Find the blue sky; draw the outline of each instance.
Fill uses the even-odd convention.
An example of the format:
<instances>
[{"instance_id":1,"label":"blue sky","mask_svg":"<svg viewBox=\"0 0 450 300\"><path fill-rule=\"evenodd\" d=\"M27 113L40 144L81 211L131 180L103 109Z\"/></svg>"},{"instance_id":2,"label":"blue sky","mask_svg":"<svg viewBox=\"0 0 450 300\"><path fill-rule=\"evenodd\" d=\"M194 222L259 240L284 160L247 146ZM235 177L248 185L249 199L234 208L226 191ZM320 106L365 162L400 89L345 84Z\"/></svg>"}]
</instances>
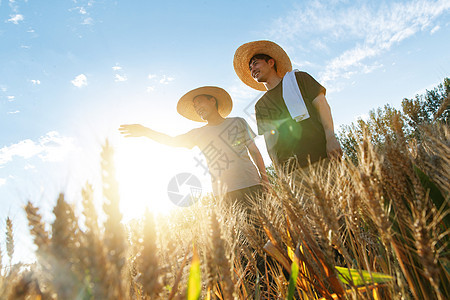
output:
<instances>
[{"instance_id":1,"label":"blue sky","mask_svg":"<svg viewBox=\"0 0 450 300\"><path fill-rule=\"evenodd\" d=\"M264 39L275 41L285 49L297 69L308 72L327 88L327 98L332 108L336 128L364 116L372 109L388 103L398 108L403 97L412 97L434 87L450 75L450 0L380 1L251 1L66 1L0 0L0 225L10 215L17 229L16 239L32 248L26 235L26 221L22 208L28 200L39 206L46 220L52 221L52 208L59 192L66 192L68 200L75 205L80 201L80 189L86 181L92 182L99 192L99 154L102 143L108 138L116 149L116 161L123 202L123 211L127 218L136 217L146 205L155 210L163 210L171 205L166 193L169 180L178 173L191 172L201 177L207 191L208 179L194 159L200 155L197 150L172 149L143 139L125 140L116 130L121 123L139 123L172 135L180 134L200 125L178 115L175 109L178 98L191 89L206 85L225 87L235 101L231 116L244 116L255 130L250 104L261 94L242 84L234 72L232 61L235 50L243 43ZM262 139L258 138L257 143L269 164Z\"/></svg>"}]
</instances>

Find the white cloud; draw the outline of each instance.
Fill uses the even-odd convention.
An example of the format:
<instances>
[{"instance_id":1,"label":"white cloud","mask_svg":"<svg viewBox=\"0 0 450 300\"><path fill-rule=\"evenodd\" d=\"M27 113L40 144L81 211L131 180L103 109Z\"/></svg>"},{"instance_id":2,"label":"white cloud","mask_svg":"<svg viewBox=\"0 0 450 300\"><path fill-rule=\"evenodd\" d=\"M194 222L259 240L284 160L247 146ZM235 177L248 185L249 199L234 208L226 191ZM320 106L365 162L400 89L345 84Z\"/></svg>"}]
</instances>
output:
<instances>
[{"instance_id":1,"label":"white cloud","mask_svg":"<svg viewBox=\"0 0 450 300\"><path fill-rule=\"evenodd\" d=\"M61 136L57 131L53 131L48 133L44 136L39 139L39 144L43 147L43 151L39 155L42 161L55 162L64 160L68 153L74 150L75 148L74 142L73 138Z\"/></svg>"},{"instance_id":2,"label":"white cloud","mask_svg":"<svg viewBox=\"0 0 450 300\"><path fill-rule=\"evenodd\" d=\"M77 76L76 76L74 80L71 81L72 84L77 87L80 88L87 85L87 79L86 75L82 74L81 74Z\"/></svg>"},{"instance_id":3,"label":"white cloud","mask_svg":"<svg viewBox=\"0 0 450 300\"><path fill-rule=\"evenodd\" d=\"M172 77L168 77L165 75L163 75L163 77L159 82L162 84L167 84L175 79Z\"/></svg>"},{"instance_id":4,"label":"white cloud","mask_svg":"<svg viewBox=\"0 0 450 300\"><path fill-rule=\"evenodd\" d=\"M150 74L148 75L148 79L151 79L149 80L156 78L157 76L158 75Z\"/></svg>"},{"instance_id":5,"label":"white cloud","mask_svg":"<svg viewBox=\"0 0 450 300\"><path fill-rule=\"evenodd\" d=\"M4 178L0 178L0 186L4 185L6 183L6 179Z\"/></svg>"},{"instance_id":6,"label":"white cloud","mask_svg":"<svg viewBox=\"0 0 450 300\"><path fill-rule=\"evenodd\" d=\"M381 64L375 64L371 65L364 65L362 69L362 73L367 74L373 72L374 70L382 68L384 66Z\"/></svg>"},{"instance_id":7,"label":"white cloud","mask_svg":"<svg viewBox=\"0 0 450 300\"><path fill-rule=\"evenodd\" d=\"M116 73L114 77L115 78L115 82L123 82L128 80L127 76L125 75L121 75ZM122 72L118 72L122 70L122 68L117 62L116 65L112 67L113 71L121 73L124 73Z\"/></svg>"},{"instance_id":8,"label":"white cloud","mask_svg":"<svg viewBox=\"0 0 450 300\"><path fill-rule=\"evenodd\" d=\"M146 92L151 92L155 90L156 89L152 86L148 86L146 90L148 91Z\"/></svg>"},{"instance_id":9,"label":"white cloud","mask_svg":"<svg viewBox=\"0 0 450 300\"><path fill-rule=\"evenodd\" d=\"M24 169L27 170L33 170L37 168L35 166L31 164L26 164L28 165L25 165Z\"/></svg>"},{"instance_id":10,"label":"white cloud","mask_svg":"<svg viewBox=\"0 0 450 300\"><path fill-rule=\"evenodd\" d=\"M291 61L291 62L293 66L294 70L296 66L300 68L303 68L307 66L314 66L315 64L309 61L305 60L301 62L302 63L292 60Z\"/></svg>"},{"instance_id":11,"label":"white cloud","mask_svg":"<svg viewBox=\"0 0 450 300\"><path fill-rule=\"evenodd\" d=\"M430 32L432 34L433 34L439 30L440 28L440 26L438 25L434 27Z\"/></svg>"},{"instance_id":12,"label":"white cloud","mask_svg":"<svg viewBox=\"0 0 450 300\"><path fill-rule=\"evenodd\" d=\"M15 96L7 96L8 101L11 102L15 101Z\"/></svg>"},{"instance_id":13,"label":"white cloud","mask_svg":"<svg viewBox=\"0 0 450 300\"><path fill-rule=\"evenodd\" d=\"M90 17L88 17L84 19L82 23L82 25L89 25L93 24L93 19Z\"/></svg>"},{"instance_id":14,"label":"white cloud","mask_svg":"<svg viewBox=\"0 0 450 300\"><path fill-rule=\"evenodd\" d=\"M84 2L83 4L79 6L75 6L67 10L71 11L69 12L74 12L80 15L81 25L92 25L94 22L94 20L90 15L89 11L92 6L92 1L82 1ZM76 0L71 0L76 4L78 4Z\"/></svg>"},{"instance_id":15,"label":"white cloud","mask_svg":"<svg viewBox=\"0 0 450 300\"><path fill-rule=\"evenodd\" d=\"M120 82L127 81L127 77L125 76L126 75L122 76L118 74L115 74L115 80L116 82Z\"/></svg>"},{"instance_id":16,"label":"white cloud","mask_svg":"<svg viewBox=\"0 0 450 300\"><path fill-rule=\"evenodd\" d=\"M30 80L30 82L34 85L39 85L41 83L40 80Z\"/></svg>"},{"instance_id":17,"label":"white cloud","mask_svg":"<svg viewBox=\"0 0 450 300\"><path fill-rule=\"evenodd\" d=\"M51 161L49 162L61 161L66 157L69 152L75 149L72 138L60 136L59 132L53 131L41 137L36 142L29 139L23 140L15 144L0 149L0 167L13 160L14 157L20 157L27 159L37 156L43 161Z\"/></svg>"},{"instance_id":18,"label":"white cloud","mask_svg":"<svg viewBox=\"0 0 450 300\"><path fill-rule=\"evenodd\" d=\"M284 16L278 19L272 24L269 36L279 42L284 42L282 46L295 58L295 50L300 49L303 57L314 51L320 51L324 52L336 45L336 49L343 49L341 54L325 62L326 68L320 75L320 81L324 83L334 80L343 76L353 76L375 69L366 66L367 60L377 57L388 51L397 44L421 31L431 28L432 33L439 29L439 25L435 25L436 19L446 11L450 9L450 0L418 0L402 2L395 2L381 1L376 4L360 1L351 6L336 2L331 4L327 1L312 0L305 3L293 10L288 16Z\"/></svg>"},{"instance_id":19,"label":"white cloud","mask_svg":"<svg viewBox=\"0 0 450 300\"><path fill-rule=\"evenodd\" d=\"M11 22L18 25L19 21L23 21L24 19L23 15L19 14L15 14L17 15L10 15L11 18L7 20L7 22Z\"/></svg>"},{"instance_id":20,"label":"white cloud","mask_svg":"<svg viewBox=\"0 0 450 300\"><path fill-rule=\"evenodd\" d=\"M27 139L19 142L8 147L4 147L0 149L0 166L5 164L13 159L14 156L18 156L27 159L36 155L42 151L42 146L38 145L31 140Z\"/></svg>"},{"instance_id":21,"label":"white cloud","mask_svg":"<svg viewBox=\"0 0 450 300\"><path fill-rule=\"evenodd\" d=\"M14 111L7 112L7 114L17 114L21 112L18 110Z\"/></svg>"}]
</instances>

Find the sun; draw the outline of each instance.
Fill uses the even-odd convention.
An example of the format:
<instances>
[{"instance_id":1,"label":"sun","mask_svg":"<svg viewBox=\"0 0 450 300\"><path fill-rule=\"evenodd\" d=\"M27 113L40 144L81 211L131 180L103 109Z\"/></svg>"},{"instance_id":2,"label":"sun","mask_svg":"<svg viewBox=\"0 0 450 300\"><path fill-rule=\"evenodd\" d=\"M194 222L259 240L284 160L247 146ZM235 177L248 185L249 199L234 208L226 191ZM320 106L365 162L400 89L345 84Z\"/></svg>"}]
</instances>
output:
<instances>
[{"instance_id":1,"label":"sun","mask_svg":"<svg viewBox=\"0 0 450 300\"><path fill-rule=\"evenodd\" d=\"M173 186L174 182L179 182L179 178L183 178L183 174L190 174L189 178L195 177L198 181L200 186L195 186L196 191L208 188L209 181L209 177L202 173L200 169L195 167L195 163L193 150L190 151L182 148L172 148L152 141L144 138L120 138L115 145L115 154L114 158L116 167L116 177L119 184L120 200L121 198L120 208L125 220L141 217L147 208L155 214L168 214L172 210L183 206L172 196L174 191L182 195L187 190L195 190L193 189L186 189L186 186Z\"/></svg>"}]
</instances>

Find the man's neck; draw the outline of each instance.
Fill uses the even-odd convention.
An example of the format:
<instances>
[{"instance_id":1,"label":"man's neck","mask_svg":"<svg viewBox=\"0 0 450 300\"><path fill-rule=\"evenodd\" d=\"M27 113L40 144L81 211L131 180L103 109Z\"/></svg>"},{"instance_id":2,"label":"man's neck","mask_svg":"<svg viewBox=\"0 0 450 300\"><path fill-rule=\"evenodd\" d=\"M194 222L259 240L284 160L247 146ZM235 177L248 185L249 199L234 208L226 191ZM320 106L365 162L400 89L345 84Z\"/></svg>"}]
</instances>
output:
<instances>
[{"instance_id":1,"label":"man's neck","mask_svg":"<svg viewBox=\"0 0 450 300\"><path fill-rule=\"evenodd\" d=\"M218 113L214 113L216 114L211 114L210 117L209 115L207 120L206 120L208 125L212 125L213 126L221 124L224 120L225 122L225 118L224 118Z\"/></svg>"},{"instance_id":2,"label":"man's neck","mask_svg":"<svg viewBox=\"0 0 450 300\"><path fill-rule=\"evenodd\" d=\"M266 82L264 82L264 84L267 90L270 90L274 88L281 82L282 78L280 77L275 73L276 74L274 74L268 78Z\"/></svg>"}]
</instances>

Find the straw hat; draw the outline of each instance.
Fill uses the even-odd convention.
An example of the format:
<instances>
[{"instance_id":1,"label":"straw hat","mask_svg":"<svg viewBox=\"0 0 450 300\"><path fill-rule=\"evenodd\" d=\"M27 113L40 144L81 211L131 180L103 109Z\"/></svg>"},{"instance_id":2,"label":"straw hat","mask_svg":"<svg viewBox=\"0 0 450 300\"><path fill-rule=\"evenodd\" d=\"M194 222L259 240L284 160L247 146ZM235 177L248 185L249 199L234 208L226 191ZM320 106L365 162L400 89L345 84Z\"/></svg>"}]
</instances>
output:
<instances>
[{"instance_id":1,"label":"straw hat","mask_svg":"<svg viewBox=\"0 0 450 300\"><path fill-rule=\"evenodd\" d=\"M268 55L274 59L276 63L278 76L283 77L288 72L292 70L292 64L287 54L280 46L275 43L270 41L263 40L261 41L255 41L244 44L237 49L235 53L233 63L235 71L239 78L247 85L255 89L262 91L266 91L264 84L256 81L251 75L249 68L250 59L257 54L264 54Z\"/></svg>"},{"instance_id":2,"label":"straw hat","mask_svg":"<svg viewBox=\"0 0 450 300\"><path fill-rule=\"evenodd\" d=\"M218 111L220 115L224 118L229 115L232 109L232 100L230 95L223 89L218 87L212 86L204 86L190 91L180 98L177 105L177 112L183 116L191 120L201 122L206 122L196 112L194 108L193 101L195 97L203 94L213 96L217 100L218 106Z\"/></svg>"}]
</instances>

